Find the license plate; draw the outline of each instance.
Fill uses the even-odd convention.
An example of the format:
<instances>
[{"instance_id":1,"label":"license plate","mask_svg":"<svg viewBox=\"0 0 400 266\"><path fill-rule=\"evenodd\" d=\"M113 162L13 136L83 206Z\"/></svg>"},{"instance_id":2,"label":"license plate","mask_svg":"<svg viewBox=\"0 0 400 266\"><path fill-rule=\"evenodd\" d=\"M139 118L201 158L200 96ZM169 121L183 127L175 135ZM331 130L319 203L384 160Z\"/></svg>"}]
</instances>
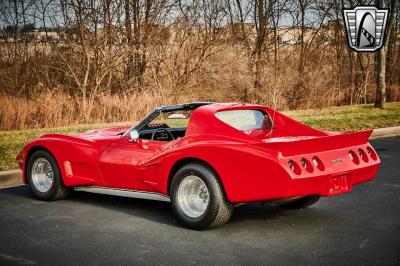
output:
<instances>
[{"instance_id":1,"label":"license plate","mask_svg":"<svg viewBox=\"0 0 400 266\"><path fill-rule=\"evenodd\" d=\"M348 174L344 174L340 175L332 176L329 183L329 194L332 195L343 193L351 191L352 187L351 180L351 176Z\"/></svg>"}]
</instances>

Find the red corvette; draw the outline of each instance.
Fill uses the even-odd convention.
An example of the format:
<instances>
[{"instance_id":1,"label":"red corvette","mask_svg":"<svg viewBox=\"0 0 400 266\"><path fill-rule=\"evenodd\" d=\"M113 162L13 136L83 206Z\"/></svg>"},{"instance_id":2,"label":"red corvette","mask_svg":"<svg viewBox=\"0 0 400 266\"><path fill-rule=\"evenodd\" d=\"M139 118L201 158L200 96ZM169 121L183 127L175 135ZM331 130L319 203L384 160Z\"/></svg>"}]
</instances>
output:
<instances>
[{"instance_id":1,"label":"red corvette","mask_svg":"<svg viewBox=\"0 0 400 266\"><path fill-rule=\"evenodd\" d=\"M34 194L41 200L54 200L66 197L72 189L102 193L170 201L178 221L189 228L203 229L226 223L231 216L235 205L250 202L276 202L288 208L304 208L314 203L322 196L331 196L352 191L353 185L370 180L376 175L380 161L375 151L368 141L371 131L361 131L340 133L326 132L311 128L267 107L242 103L205 103L201 102L159 107L152 111L140 122L132 127L117 127L90 131L71 135L51 134L43 135L29 142L19 154L17 160L23 172L23 181L30 186Z\"/></svg>"}]
</instances>

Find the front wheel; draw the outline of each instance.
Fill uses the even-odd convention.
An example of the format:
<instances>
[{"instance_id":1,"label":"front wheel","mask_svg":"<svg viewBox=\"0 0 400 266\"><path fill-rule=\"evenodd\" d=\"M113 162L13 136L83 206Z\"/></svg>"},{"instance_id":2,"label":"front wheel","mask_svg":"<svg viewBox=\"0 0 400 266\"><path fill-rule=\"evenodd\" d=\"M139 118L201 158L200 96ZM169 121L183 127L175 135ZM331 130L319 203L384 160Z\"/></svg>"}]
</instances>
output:
<instances>
[{"instance_id":1,"label":"front wheel","mask_svg":"<svg viewBox=\"0 0 400 266\"><path fill-rule=\"evenodd\" d=\"M212 169L205 165L200 163L189 163L178 170L174 176L171 185L170 194L174 213L178 221L185 226L192 229L200 230L218 226L227 222L230 218L233 212L233 205L227 200L224 192L216 174Z\"/></svg>"},{"instance_id":2,"label":"front wheel","mask_svg":"<svg viewBox=\"0 0 400 266\"><path fill-rule=\"evenodd\" d=\"M27 181L36 197L42 200L55 200L64 198L71 192L71 188L65 186L63 182L59 168L55 159L50 153L44 150L38 150L33 153L28 162L26 176L27 174Z\"/></svg>"}]
</instances>

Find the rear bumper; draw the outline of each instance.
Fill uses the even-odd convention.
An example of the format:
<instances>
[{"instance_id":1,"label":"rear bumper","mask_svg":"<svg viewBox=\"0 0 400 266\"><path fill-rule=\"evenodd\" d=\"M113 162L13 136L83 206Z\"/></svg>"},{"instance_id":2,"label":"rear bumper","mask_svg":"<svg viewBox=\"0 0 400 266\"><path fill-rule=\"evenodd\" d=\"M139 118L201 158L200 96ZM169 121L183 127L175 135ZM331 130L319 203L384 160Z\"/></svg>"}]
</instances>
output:
<instances>
[{"instance_id":1,"label":"rear bumper","mask_svg":"<svg viewBox=\"0 0 400 266\"><path fill-rule=\"evenodd\" d=\"M332 196L352 191L353 185L368 181L374 178L379 168L380 160L372 146L368 142L367 144L354 146L335 150L321 152L308 155L301 155L286 157L282 157L281 161L284 166L290 160L298 164L298 171L287 171L292 175L284 194L288 196L300 196L304 195L317 194L321 196ZM313 167L312 158L317 158L321 167L317 166ZM305 159L307 167L304 167L300 161ZM349 156L351 152L353 156Z\"/></svg>"},{"instance_id":2,"label":"rear bumper","mask_svg":"<svg viewBox=\"0 0 400 266\"><path fill-rule=\"evenodd\" d=\"M351 191L353 186L360 183L366 182L374 178L379 168L379 164L372 165L356 169L349 171L326 175L305 178L293 179L289 182L288 186L284 190L282 194L283 197L291 197L309 195L313 194L317 194L321 196L334 196L340 194L346 193Z\"/></svg>"},{"instance_id":3,"label":"rear bumper","mask_svg":"<svg viewBox=\"0 0 400 266\"><path fill-rule=\"evenodd\" d=\"M246 179L252 179L252 182L246 182L241 186L237 186L235 190L227 194L229 201L236 203L253 202L264 201L311 195L329 196L333 196L345 193L351 192L354 185L368 181L374 178L379 168L380 162L348 170L316 174L312 176L294 178L287 175L283 175L271 176L267 173L259 176L253 175Z\"/></svg>"}]
</instances>

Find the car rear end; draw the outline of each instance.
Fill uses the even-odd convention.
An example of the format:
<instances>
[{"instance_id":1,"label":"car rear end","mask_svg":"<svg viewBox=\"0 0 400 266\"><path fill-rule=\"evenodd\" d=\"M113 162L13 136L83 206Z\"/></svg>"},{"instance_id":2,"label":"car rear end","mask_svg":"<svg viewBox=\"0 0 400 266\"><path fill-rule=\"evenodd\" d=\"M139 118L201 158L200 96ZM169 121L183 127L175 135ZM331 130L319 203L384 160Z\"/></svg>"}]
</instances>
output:
<instances>
[{"instance_id":1,"label":"car rear end","mask_svg":"<svg viewBox=\"0 0 400 266\"><path fill-rule=\"evenodd\" d=\"M350 192L354 185L373 179L377 172L380 164L380 160L375 150L368 142L368 138L372 131L360 131L349 133L332 133L326 136L285 139L279 138L275 139L265 140L266 145L272 148L279 150L279 160L290 176L291 178L289 182L282 192L282 196L289 197L316 194L323 196L332 196L343 193Z\"/></svg>"}]
</instances>

